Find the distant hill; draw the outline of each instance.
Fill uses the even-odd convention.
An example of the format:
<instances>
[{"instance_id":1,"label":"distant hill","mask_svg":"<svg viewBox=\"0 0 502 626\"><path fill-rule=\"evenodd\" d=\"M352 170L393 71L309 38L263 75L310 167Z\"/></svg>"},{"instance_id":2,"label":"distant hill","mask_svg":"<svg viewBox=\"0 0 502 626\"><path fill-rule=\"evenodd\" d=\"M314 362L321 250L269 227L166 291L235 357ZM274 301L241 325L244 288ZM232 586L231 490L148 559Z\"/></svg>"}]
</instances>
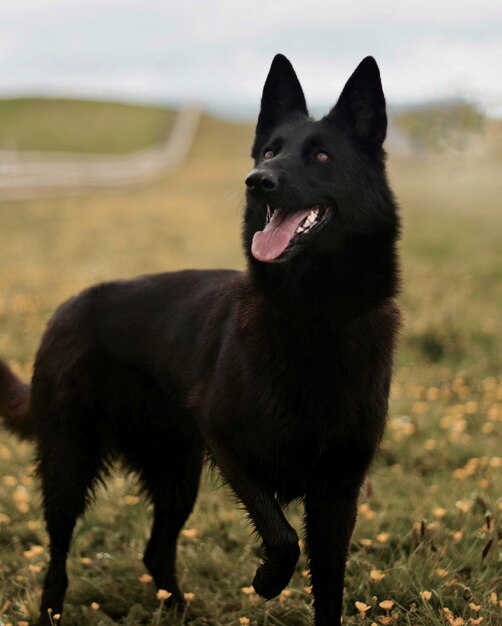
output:
<instances>
[{"instance_id":1,"label":"distant hill","mask_svg":"<svg viewBox=\"0 0 502 626\"><path fill-rule=\"evenodd\" d=\"M487 119L481 110L473 104L462 100L453 100L445 102L432 102L397 112L392 117L395 127L405 135L416 149L424 149L439 152L447 148L463 149L469 145L473 135L480 135L485 131Z\"/></svg>"},{"instance_id":2,"label":"distant hill","mask_svg":"<svg viewBox=\"0 0 502 626\"><path fill-rule=\"evenodd\" d=\"M42 98L16 98L14 99L0 99L0 149L8 149L116 154L132 152L162 142L168 134L175 112L168 108L100 101Z\"/></svg>"}]
</instances>

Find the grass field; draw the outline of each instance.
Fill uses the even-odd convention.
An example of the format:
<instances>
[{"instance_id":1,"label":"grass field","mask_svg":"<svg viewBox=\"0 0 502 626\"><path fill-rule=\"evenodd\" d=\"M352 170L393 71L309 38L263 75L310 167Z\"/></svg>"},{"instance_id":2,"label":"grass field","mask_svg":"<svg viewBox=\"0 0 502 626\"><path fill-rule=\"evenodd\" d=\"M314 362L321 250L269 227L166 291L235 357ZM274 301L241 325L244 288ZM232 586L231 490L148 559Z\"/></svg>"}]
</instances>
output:
<instances>
[{"instance_id":1,"label":"grass field","mask_svg":"<svg viewBox=\"0 0 502 626\"><path fill-rule=\"evenodd\" d=\"M164 141L168 133L173 117L173 112L166 108L96 101L89 101L66 99L17 98L13 99L0 99L0 149L12 149L113 154L132 152Z\"/></svg>"},{"instance_id":2,"label":"grass field","mask_svg":"<svg viewBox=\"0 0 502 626\"><path fill-rule=\"evenodd\" d=\"M406 624L418 626L476 624L499 626L502 622L502 445L502 292L501 129L492 124L487 137L470 152L390 159L390 175L404 213L404 292L401 300L407 320L396 370L387 435L369 481L361 494L359 522L353 539L346 584L345 624ZM206 117L187 165L149 188L130 192L0 204L0 352L26 377L47 318L59 302L92 282L181 267L244 267L239 238L244 176L249 168L250 128ZM290 587L277 599L266 603L249 588L258 559L257 546L243 515L225 489L216 489L217 479L207 475L197 506L180 540L179 569L183 589L191 595L185 623L195 626L307 626L313 617L304 555ZM107 489L77 528L71 552L65 624L71 626L179 624L179 620L165 612L140 561L150 522L150 511L137 494L135 482L117 469ZM36 479L32 474L32 447L0 433L0 624L24 624L35 618L47 556L47 538L42 524ZM301 508L293 505L287 514L296 527L301 525Z\"/></svg>"}]
</instances>

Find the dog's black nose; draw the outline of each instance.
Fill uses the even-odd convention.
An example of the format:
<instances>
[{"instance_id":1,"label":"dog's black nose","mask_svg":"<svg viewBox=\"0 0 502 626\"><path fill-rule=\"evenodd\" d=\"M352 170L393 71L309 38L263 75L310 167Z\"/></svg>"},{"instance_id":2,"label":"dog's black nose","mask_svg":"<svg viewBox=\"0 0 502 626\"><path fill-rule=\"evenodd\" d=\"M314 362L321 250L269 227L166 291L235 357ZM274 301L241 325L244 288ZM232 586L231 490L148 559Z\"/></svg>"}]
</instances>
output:
<instances>
[{"instance_id":1,"label":"dog's black nose","mask_svg":"<svg viewBox=\"0 0 502 626\"><path fill-rule=\"evenodd\" d=\"M245 181L248 190L253 191L260 191L269 192L275 190L278 185L278 180L276 176L273 172L269 171L266 172L262 170L254 169L248 175Z\"/></svg>"}]
</instances>

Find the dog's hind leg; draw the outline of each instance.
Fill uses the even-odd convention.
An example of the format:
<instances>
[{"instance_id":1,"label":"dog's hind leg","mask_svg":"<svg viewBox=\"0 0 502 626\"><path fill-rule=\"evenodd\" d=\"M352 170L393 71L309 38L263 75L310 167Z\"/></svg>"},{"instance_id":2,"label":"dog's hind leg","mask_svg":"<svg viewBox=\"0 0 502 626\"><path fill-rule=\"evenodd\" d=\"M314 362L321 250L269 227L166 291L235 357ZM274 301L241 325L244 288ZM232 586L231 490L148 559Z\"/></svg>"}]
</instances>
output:
<instances>
[{"instance_id":1,"label":"dog's hind leg","mask_svg":"<svg viewBox=\"0 0 502 626\"><path fill-rule=\"evenodd\" d=\"M83 514L94 484L103 466L99 448L99 442L87 432L79 427L82 421L76 422L75 405L71 408L51 415L38 441L39 474L41 478L45 519L50 542L50 562L44 582L38 626L48 626L53 623L48 613L61 614L68 581L66 567L67 555L77 518Z\"/></svg>"},{"instance_id":2,"label":"dog's hind leg","mask_svg":"<svg viewBox=\"0 0 502 626\"><path fill-rule=\"evenodd\" d=\"M202 446L195 434L191 435L192 441L178 433L166 433L155 438L145 439L141 450L137 448L134 451L135 459L127 459L139 474L140 480L152 501L154 506L154 517L151 534L144 555L145 566L152 575L158 589L165 589L172 594L168 604L183 605L184 601L176 576L176 549L178 536L193 508L197 496L203 460Z\"/></svg>"},{"instance_id":3,"label":"dog's hind leg","mask_svg":"<svg viewBox=\"0 0 502 626\"><path fill-rule=\"evenodd\" d=\"M176 575L176 548L178 536L193 508L197 496L200 472L201 466L191 468L191 473L164 481L159 477L148 481L148 488L151 494L154 505L154 517L151 534L144 555L144 562L147 568L154 578L157 588L164 589L172 593L172 603L180 605L184 604L183 596L179 588Z\"/></svg>"}]
</instances>

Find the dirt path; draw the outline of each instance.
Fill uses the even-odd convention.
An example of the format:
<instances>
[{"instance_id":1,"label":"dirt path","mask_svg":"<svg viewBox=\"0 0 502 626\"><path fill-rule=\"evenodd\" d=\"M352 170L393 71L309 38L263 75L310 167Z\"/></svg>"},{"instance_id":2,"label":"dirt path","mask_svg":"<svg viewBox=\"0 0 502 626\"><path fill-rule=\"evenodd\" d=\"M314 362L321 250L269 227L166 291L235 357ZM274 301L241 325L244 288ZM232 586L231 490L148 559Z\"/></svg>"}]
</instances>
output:
<instances>
[{"instance_id":1,"label":"dirt path","mask_svg":"<svg viewBox=\"0 0 502 626\"><path fill-rule=\"evenodd\" d=\"M151 181L182 164L190 151L198 129L202 111L198 106L190 105L181 109L174 121L172 129L164 143L136 152L125 155L98 155L63 153L0 151L0 200L19 199L59 194L70 195L91 189L108 188L115 189L138 185Z\"/></svg>"}]
</instances>

